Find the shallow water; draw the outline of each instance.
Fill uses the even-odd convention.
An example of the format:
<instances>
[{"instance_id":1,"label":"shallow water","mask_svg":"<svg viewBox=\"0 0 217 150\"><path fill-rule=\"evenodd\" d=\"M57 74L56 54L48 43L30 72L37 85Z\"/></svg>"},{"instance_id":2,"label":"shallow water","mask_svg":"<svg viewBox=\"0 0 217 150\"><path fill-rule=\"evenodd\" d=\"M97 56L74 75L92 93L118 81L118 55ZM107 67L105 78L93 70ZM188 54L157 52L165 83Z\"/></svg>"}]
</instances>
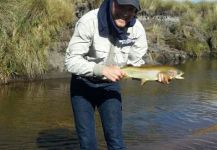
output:
<instances>
[{"instance_id":1,"label":"shallow water","mask_svg":"<svg viewBox=\"0 0 217 150\"><path fill-rule=\"evenodd\" d=\"M178 80L172 81L170 85L165 85L155 82L149 82L141 87L139 81L129 80L125 80L121 82L122 87L123 109L124 120L123 129L126 146L131 150L209 150L213 150L217 149L217 60L200 60L196 61L189 61L182 65L176 66L185 72L185 80ZM70 149L75 150L79 149L78 140L75 131L69 99L69 85L70 79L58 79L54 80L39 81L31 83L17 83L6 85L0 87L0 149L7 149L11 150L24 149ZM97 120L97 132L99 143L99 149L106 149L99 117L96 112Z\"/></svg>"}]
</instances>

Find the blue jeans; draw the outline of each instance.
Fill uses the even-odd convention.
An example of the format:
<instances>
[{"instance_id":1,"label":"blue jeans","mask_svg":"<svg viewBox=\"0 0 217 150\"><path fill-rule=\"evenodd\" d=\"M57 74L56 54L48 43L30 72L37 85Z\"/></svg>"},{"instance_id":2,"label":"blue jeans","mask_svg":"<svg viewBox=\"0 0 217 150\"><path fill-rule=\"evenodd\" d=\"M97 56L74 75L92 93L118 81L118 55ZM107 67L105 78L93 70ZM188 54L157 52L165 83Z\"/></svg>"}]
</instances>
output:
<instances>
[{"instance_id":1,"label":"blue jeans","mask_svg":"<svg viewBox=\"0 0 217 150\"><path fill-rule=\"evenodd\" d=\"M95 108L97 107L101 118L104 134L106 140L107 146L109 150L121 150L125 149L122 136L122 108L121 101L120 88L119 83L115 83L104 81L93 81L83 77L76 76L72 76L71 85L71 99L74 116L77 134L78 134L80 145L81 150L97 150L97 145L95 125Z\"/></svg>"}]
</instances>

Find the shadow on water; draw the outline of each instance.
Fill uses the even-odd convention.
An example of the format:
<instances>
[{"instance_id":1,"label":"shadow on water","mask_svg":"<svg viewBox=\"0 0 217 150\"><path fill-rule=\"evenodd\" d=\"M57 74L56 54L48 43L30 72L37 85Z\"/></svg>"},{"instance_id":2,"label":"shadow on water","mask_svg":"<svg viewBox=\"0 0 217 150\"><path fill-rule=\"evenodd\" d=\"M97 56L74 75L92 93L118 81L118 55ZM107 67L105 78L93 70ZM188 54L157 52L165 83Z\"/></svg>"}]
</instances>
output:
<instances>
[{"instance_id":1,"label":"shadow on water","mask_svg":"<svg viewBox=\"0 0 217 150\"><path fill-rule=\"evenodd\" d=\"M58 129L43 130L38 133L38 137L36 140L37 146L39 149L56 150L78 150L79 148L79 143L78 138L76 132L74 132L68 129L64 128L56 128Z\"/></svg>"}]
</instances>

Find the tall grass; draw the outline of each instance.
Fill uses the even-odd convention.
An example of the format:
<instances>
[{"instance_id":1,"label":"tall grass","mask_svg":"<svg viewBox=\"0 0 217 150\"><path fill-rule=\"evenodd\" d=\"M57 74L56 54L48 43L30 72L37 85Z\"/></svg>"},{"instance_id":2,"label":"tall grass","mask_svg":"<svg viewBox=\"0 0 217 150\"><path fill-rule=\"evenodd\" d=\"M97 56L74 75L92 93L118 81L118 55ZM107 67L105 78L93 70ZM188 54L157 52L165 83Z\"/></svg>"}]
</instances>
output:
<instances>
[{"instance_id":1,"label":"tall grass","mask_svg":"<svg viewBox=\"0 0 217 150\"><path fill-rule=\"evenodd\" d=\"M180 31L185 31L186 26L190 26L195 29L195 31L201 34L201 37L196 37L194 33L187 33L189 34L186 38L185 42L182 44L182 48L188 52L189 52L198 57L202 55L204 53L206 54L209 50L208 42L203 42L208 40L210 37L211 39L212 33L217 31L217 19L216 21L217 15L217 3L212 3L200 2L202 3L195 4L193 8L194 9L188 9L181 17L181 26ZM198 40L199 38L203 38L203 40Z\"/></svg>"},{"instance_id":2,"label":"tall grass","mask_svg":"<svg viewBox=\"0 0 217 150\"><path fill-rule=\"evenodd\" d=\"M0 58L0 79L7 80L7 79L16 75L25 76L31 79L32 78L38 77L44 73L47 69L47 63L48 49L49 45L55 38L57 32L62 28L73 21L74 2L71 0L11 0L1 0L0 11L0 20L1 24L0 33Z\"/></svg>"},{"instance_id":3,"label":"tall grass","mask_svg":"<svg viewBox=\"0 0 217 150\"><path fill-rule=\"evenodd\" d=\"M205 2L203 1L199 3L194 4L187 0L181 3L174 0L156 0L152 1L148 0L141 0L141 8L147 10L156 14L157 13L162 12L166 12L170 14L175 14L180 16L182 22L180 23L184 26L190 24L194 26L198 27L204 30L205 31L212 31L217 29L217 3L213 2Z\"/></svg>"},{"instance_id":4,"label":"tall grass","mask_svg":"<svg viewBox=\"0 0 217 150\"><path fill-rule=\"evenodd\" d=\"M154 24L148 29L147 30L147 34L149 38L149 41L158 45L164 44L164 36L163 32L164 32L163 28L158 24Z\"/></svg>"},{"instance_id":5,"label":"tall grass","mask_svg":"<svg viewBox=\"0 0 217 150\"><path fill-rule=\"evenodd\" d=\"M173 37L182 37L181 41L183 41L184 42L180 44L180 39L173 39L172 41L174 47L178 47L182 50L188 51L187 52L199 57L200 56L204 53L207 53L209 50L208 43L205 42L212 37L213 33L217 31L217 3L213 2L207 2L201 1L203 2L193 4L189 1L182 2L178 2L173 0L157 0L153 1L147 0L141 0L141 7L146 10L152 15L159 15L159 14L172 16L174 15L179 17L181 22L177 24L175 30L174 34L177 34ZM157 29L153 28L152 34L151 38L158 33L157 30L163 27L160 25ZM193 30L185 30L190 27ZM164 34L163 32L159 32L160 33ZM154 33L155 29L157 32L155 32ZM202 37L198 37L198 35L200 36Z\"/></svg>"},{"instance_id":6,"label":"tall grass","mask_svg":"<svg viewBox=\"0 0 217 150\"><path fill-rule=\"evenodd\" d=\"M149 0L141 0L141 8L144 9L145 9L151 12L151 13L168 12L174 15L179 15L183 13L188 9L189 9L189 6L190 8L192 3L191 3L188 1L180 3L174 0L153 0L155 1Z\"/></svg>"},{"instance_id":7,"label":"tall grass","mask_svg":"<svg viewBox=\"0 0 217 150\"><path fill-rule=\"evenodd\" d=\"M13 55L11 52L11 45L12 47L11 39L13 31L14 25L15 27L16 16L14 12L15 12L17 7L12 7L15 6L16 2L15 0L10 1L8 0L1 0L0 3L1 3L0 8L0 80L6 80L7 77L13 72L11 69L12 64L16 64L12 62L14 61Z\"/></svg>"},{"instance_id":8,"label":"tall grass","mask_svg":"<svg viewBox=\"0 0 217 150\"><path fill-rule=\"evenodd\" d=\"M212 4L208 7L207 5L207 8L204 14L203 15L202 28L203 26L204 30L211 32L214 32L212 31L217 30L217 18L216 20L217 16L217 4L213 4L212 6Z\"/></svg>"}]
</instances>

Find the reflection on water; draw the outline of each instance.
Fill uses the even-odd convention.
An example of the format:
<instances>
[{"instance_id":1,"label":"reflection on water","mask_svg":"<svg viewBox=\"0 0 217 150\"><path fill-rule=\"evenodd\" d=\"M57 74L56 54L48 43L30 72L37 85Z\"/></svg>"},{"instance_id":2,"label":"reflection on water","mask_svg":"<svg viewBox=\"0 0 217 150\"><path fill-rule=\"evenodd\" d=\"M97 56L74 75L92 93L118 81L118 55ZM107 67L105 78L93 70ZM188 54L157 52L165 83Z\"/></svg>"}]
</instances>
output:
<instances>
[{"instance_id":1,"label":"reflection on water","mask_svg":"<svg viewBox=\"0 0 217 150\"><path fill-rule=\"evenodd\" d=\"M138 87L139 83L135 81L126 81L122 83L123 90L124 108L125 132L127 143L132 143L127 146L131 149L154 149L158 150L163 149L169 150L178 149L217 149L217 131L215 127L217 124L217 60L209 61L199 60L201 61L194 61L178 66L181 69L185 72L185 80L178 80L173 82L169 85L162 85L157 83L151 82L142 87Z\"/></svg>"},{"instance_id":2,"label":"reflection on water","mask_svg":"<svg viewBox=\"0 0 217 150\"><path fill-rule=\"evenodd\" d=\"M59 128L59 129L46 130L39 132L39 135L36 141L37 141L38 148L49 149L64 149L77 150L79 149L79 145L76 134L71 132L70 130L63 128L64 129Z\"/></svg>"},{"instance_id":3,"label":"reflection on water","mask_svg":"<svg viewBox=\"0 0 217 150\"><path fill-rule=\"evenodd\" d=\"M197 150L201 149L208 150L212 150L217 149L217 60L208 61L204 60L191 61L177 67L181 69L185 72L185 80L175 80L169 85L163 85L156 82L147 82L144 86L140 86L140 82L132 80L125 80L121 82L123 98L124 128L124 138L128 149L139 150L190 150L188 149ZM79 149L78 140L75 131L69 99L69 79L59 79L57 80L51 80L39 81L31 83L19 83L1 86L0 91L0 149L70 149L75 150ZM100 150L106 149L101 126L97 113L97 122L96 124Z\"/></svg>"},{"instance_id":4,"label":"reflection on water","mask_svg":"<svg viewBox=\"0 0 217 150\"><path fill-rule=\"evenodd\" d=\"M45 81L41 81L30 83L19 83L2 86L1 85L0 94L0 149L29 149L46 148L51 149L58 146L63 148L72 147L78 148L78 141L74 131L74 127L72 123L71 110L68 94L69 84L68 86L69 80L49 80Z\"/></svg>"}]
</instances>

